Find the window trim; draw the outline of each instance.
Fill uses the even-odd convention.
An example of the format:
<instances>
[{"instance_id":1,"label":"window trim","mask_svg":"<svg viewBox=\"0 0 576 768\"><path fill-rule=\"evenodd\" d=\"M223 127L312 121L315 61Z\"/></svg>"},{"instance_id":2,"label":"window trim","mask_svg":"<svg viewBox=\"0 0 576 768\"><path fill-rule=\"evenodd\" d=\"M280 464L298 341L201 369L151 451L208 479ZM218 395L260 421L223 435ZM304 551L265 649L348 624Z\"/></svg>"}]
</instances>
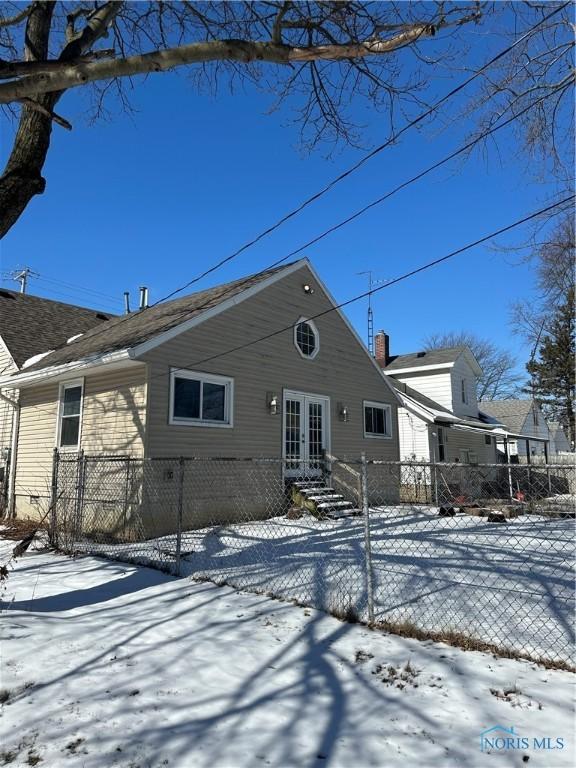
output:
<instances>
[{"instance_id":1,"label":"window trim","mask_svg":"<svg viewBox=\"0 0 576 768\"><path fill-rule=\"evenodd\" d=\"M82 434L83 416L85 391L84 378L69 380L60 382L59 387L55 446L59 452L64 452L77 453L80 449L82 438ZM61 446L61 435L64 400L64 393L66 389L80 386L81 390L80 411L78 415L79 421L78 441L76 446Z\"/></svg>"},{"instance_id":2,"label":"window trim","mask_svg":"<svg viewBox=\"0 0 576 768\"><path fill-rule=\"evenodd\" d=\"M309 361L315 359L320 350L320 335L317 327L313 320L311 320L305 317L300 317L293 326L293 343L299 355L304 359ZM297 327L303 323L307 323L311 328L314 334L316 343L314 351L312 355L307 355L303 353L298 344L297 339Z\"/></svg>"},{"instance_id":3,"label":"window trim","mask_svg":"<svg viewBox=\"0 0 576 768\"><path fill-rule=\"evenodd\" d=\"M382 439L389 440L393 438L392 423L392 408L390 404L375 401L363 400L362 413L363 434L365 439ZM365 411L367 407L380 408L387 411L386 422L388 426L388 434L383 434L371 433L366 431L366 416Z\"/></svg>"},{"instance_id":4,"label":"window trim","mask_svg":"<svg viewBox=\"0 0 576 768\"><path fill-rule=\"evenodd\" d=\"M445 463L447 460L447 442L446 427L438 426L436 430L436 439L438 454L437 459L439 463ZM441 450L444 455L441 458Z\"/></svg>"},{"instance_id":5,"label":"window trim","mask_svg":"<svg viewBox=\"0 0 576 768\"><path fill-rule=\"evenodd\" d=\"M234 424L233 418L234 414L234 378L174 367L170 369L170 382L169 403L168 424L176 426L224 428L233 428ZM174 417L175 379L180 378L221 385L225 385L225 400L224 405L225 421L219 421L179 417Z\"/></svg>"},{"instance_id":6,"label":"window trim","mask_svg":"<svg viewBox=\"0 0 576 768\"><path fill-rule=\"evenodd\" d=\"M467 382L466 378L461 378L461 399L463 404L469 404L468 401L468 391Z\"/></svg>"}]
</instances>

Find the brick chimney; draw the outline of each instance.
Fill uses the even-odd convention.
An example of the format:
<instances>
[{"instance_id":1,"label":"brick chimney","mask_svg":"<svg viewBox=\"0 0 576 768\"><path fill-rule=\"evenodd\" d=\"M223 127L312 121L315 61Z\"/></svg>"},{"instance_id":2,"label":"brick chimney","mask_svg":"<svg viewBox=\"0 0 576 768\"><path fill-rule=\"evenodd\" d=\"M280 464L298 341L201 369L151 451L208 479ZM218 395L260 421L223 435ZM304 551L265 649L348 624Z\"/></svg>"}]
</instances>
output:
<instances>
[{"instance_id":1,"label":"brick chimney","mask_svg":"<svg viewBox=\"0 0 576 768\"><path fill-rule=\"evenodd\" d=\"M374 355L377 362L383 367L387 365L390 359L389 342L389 337L382 329L375 334L374 341Z\"/></svg>"}]
</instances>

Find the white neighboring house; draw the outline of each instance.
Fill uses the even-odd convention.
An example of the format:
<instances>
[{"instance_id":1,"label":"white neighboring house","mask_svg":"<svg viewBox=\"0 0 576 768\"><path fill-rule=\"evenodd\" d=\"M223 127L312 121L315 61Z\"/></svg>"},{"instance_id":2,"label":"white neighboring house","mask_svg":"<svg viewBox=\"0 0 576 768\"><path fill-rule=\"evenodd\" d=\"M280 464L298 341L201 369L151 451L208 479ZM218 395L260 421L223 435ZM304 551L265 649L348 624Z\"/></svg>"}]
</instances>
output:
<instances>
[{"instance_id":1,"label":"white neighboring house","mask_svg":"<svg viewBox=\"0 0 576 768\"><path fill-rule=\"evenodd\" d=\"M549 444L550 438L549 428L545 418L537 402L531 399L504 399L506 400L481 401L479 406L482 413L504 425L507 433L508 451L510 457L517 456L521 458L542 456L547 457L550 452ZM505 452L503 442L499 441L499 449Z\"/></svg>"},{"instance_id":2,"label":"white neighboring house","mask_svg":"<svg viewBox=\"0 0 576 768\"><path fill-rule=\"evenodd\" d=\"M402 403L398 411L400 447L400 457L403 461L482 463L496 463L496 435L503 430L497 421L484 419L479 412L476 394L476 381L482 371L469 348L463 346L393 356L389 355L389 337L381 330L375 337L375 358L397 391Z\"/></svg>"}]
</instances>

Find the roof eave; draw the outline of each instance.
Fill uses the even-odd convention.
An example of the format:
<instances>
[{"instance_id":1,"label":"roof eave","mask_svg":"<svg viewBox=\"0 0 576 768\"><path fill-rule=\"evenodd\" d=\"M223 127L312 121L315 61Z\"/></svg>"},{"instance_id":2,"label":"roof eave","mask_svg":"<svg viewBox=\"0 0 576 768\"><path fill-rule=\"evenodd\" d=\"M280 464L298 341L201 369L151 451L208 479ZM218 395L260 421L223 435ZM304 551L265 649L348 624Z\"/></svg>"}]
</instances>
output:
<instances>
[{"instance_id":1,"label":"roof eave","mask_svg":"<svg viewBox=\"0 0 576 768\"><path fill-rule=\"evenodd\" d=\"M412 366L400 369L396 369L384 368L383 370L387 375L394 376L405 373L418 373L422 371L443 370L447 370L454 367L454 362L450 362L448 363L442 363L418 366Z\"/></svg>"},{"instance_id":2,"label":"roof eave","mask_svg":"<svg viewBox=\"0 0 576 768\"><path fill-rule=\"evenodd\" d=\"M123 349L62 364L31 371L24 370L12 376L0 377L0 388L13 389L23 389L50 381L62 381L74 374L83 373L105 366L110 370L125 367L138 362L134 360L130 349Z\"/></svg>"}]
</instances>

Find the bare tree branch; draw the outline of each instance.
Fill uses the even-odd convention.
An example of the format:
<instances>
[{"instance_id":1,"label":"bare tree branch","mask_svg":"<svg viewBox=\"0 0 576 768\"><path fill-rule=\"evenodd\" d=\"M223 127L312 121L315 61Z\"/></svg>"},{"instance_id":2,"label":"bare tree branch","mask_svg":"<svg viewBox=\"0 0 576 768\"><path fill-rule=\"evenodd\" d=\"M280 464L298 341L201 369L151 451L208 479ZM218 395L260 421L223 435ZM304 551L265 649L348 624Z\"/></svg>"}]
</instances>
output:
<instances>
[{"instance_id":1,"label":"bare tree branch","mask_svg":"<svg viewBox=\"0 0 576 768\"><path fill-rule=\"evenodd\" d=\"M391 38L384 40L368 40L356 43L323 45L312 45L304 47L235 39L199 42L159 51L118 59L72 64L67 59L56 62L50 69L37 75L5 83L0 85L0 103L5 103L28 96L65 90L100 80L169 70L179 66L219 60L249 62L258 61L285 65L294 63L324 60L333 61L356 59L387 54L421 38L435 35L436 27L429 24L417 24ZM468 21L475 20L477 15L468 16Z\"/></svg>"},{"instance_id":2,"label":"bare tree branch","mask_svg":"<svg viewBox=\"0 0 576 768\"><path fill-rule=\"evenodd\" d=\"M32 2L19 13L11 17L0 18L0 27L4 27L16 25L20 23L29 16L33 8L34 3Z\"/></svg>"}]
</instances>

